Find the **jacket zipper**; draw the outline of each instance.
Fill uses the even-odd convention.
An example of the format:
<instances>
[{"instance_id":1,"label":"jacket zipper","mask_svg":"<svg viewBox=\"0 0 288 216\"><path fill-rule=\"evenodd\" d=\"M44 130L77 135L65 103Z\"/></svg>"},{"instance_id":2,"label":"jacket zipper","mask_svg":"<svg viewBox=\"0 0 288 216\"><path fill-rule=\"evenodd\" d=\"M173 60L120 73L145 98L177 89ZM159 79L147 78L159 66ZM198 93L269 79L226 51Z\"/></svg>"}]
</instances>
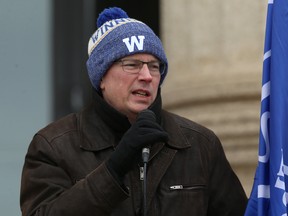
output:
<instances>
[{"instance_id":1,"label":"jacket zipper","mask_svg":"<svg viewBox=\"0 0 288 216\"><path fill-rule=\"evenodd\" d=\"M144 179L144 167L140 166L139 168L140 174L140 180L143 181Z\"/></svg>"},{"instance_id":2,"label":"jacket zipper","mask_svg":"<svg viewBox=\"0 0 288 216\"><path fill-rule=\"evenodd\" d=\"M172 185L174 186L170 186L169 188L171 191L174 190L190 190L201 189L205 188L205 185L196 185L192 186L176 185Z\"/></svg>"}]
</instances>

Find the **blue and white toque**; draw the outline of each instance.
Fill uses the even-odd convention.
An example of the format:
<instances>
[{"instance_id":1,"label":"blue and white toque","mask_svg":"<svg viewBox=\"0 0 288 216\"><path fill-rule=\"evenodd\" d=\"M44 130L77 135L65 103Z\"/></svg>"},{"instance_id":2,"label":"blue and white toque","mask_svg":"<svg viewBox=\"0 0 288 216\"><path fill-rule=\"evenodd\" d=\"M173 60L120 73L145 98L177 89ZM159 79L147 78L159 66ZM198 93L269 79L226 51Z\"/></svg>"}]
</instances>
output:
<instances>
[{"instance_id":1,"label":"blue and white toque","mask_svg":"<svg viewBox=\"0 0 288 216\"><path fill-rule=\"evenodd\" d=\"M98 16L97 25L98 28L89 40L88 49L88 53L89 57L86 63L89 77L93 87L99 92L100 90L100 83L102 78L106 72L114 62L124 57L138 53L146 53L154 55L156 57L164 64L165 68L160 80L160 86L164 80L167 73L168 65L167 59L164 50L163 46L159 38L155 34L152 29L142 22L128 17L125 11L119 8L115 7L106 9Z\"/></svg>"}]
</instances>

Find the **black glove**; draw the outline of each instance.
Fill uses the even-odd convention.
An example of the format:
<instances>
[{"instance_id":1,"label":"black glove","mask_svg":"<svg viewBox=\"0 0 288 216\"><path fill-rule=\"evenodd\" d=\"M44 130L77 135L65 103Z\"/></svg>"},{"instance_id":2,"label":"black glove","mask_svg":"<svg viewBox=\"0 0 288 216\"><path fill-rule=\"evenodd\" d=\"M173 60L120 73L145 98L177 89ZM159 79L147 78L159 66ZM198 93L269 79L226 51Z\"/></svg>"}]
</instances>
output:
<instances>
[{"instance_id":1,"label":"black glove","mask_svg":"<svg viewBox=\"0 0 288 216\"><path fill-rule=\"evenodd\" d=\"M140 162L142 149L143 148L149 145L151 145L157 142L164 142L168 141L168 133L164 131L160 125L156 122L156 118L154 113L150 110L144 110L138 114L138 116L135 122L123 136L113 153L106 163L107 167L113 176L121 180L128 171L131 170L134 165Z\"/></svg>"}]
</instances>

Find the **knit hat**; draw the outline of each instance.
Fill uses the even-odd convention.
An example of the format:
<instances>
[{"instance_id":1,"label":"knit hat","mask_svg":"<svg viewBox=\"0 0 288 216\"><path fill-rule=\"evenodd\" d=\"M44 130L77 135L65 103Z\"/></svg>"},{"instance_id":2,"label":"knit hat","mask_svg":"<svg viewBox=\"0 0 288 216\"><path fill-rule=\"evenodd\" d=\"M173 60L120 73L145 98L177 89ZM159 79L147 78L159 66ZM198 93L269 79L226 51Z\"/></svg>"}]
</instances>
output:
<instances>
[{"instance_id":1,"label":"knit hat","mask_svg":"<svg viewBox=\"0 0 288 216\"><path fill-rule=\"evenodd\" d=\"M89 57L86 63L89 77L93 87L98 91L100 91L100 83L102 78L106 72L114 62L124 57L138 53L146 53L151 54L158 58L165 66L163 74L161 75L160 84L161 85L167 73L168 65L167 59L160 39L156 36L152 29L142 22L128 17L127 13L119 8L115 7L113 8L109 8L100 13L97 22L97 26L98 28L89 40L88 49L88 53Z\"/></svg>"}]
</instances>

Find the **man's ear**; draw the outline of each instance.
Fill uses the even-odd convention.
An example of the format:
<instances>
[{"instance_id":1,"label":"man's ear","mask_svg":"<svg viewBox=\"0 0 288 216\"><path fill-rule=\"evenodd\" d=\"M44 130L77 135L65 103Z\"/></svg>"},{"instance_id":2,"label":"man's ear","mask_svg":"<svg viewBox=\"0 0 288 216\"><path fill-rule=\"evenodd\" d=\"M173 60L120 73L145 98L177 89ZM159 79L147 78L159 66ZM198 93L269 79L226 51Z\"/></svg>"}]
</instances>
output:
<instances>
[{"instance_id":1,"label":"man's ear","mask_svg":"<svg viewBox=\"0 0 288 216\"><path fill-rule=\"evenodd\" d=\"M100 89L103 90L105 89L105 85L104 80L102 77L100 84Z\"/></svg>"}]
</instances>

